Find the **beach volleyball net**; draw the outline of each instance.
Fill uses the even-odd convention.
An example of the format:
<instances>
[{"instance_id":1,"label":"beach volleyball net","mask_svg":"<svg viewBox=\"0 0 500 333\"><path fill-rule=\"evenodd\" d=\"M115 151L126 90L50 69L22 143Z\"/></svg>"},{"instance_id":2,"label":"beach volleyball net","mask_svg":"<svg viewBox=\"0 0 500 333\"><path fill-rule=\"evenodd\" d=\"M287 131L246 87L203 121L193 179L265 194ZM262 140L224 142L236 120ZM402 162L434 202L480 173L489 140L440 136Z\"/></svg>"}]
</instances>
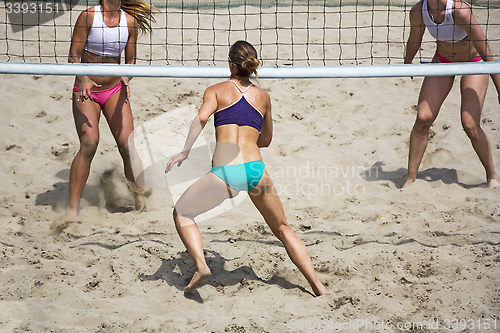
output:
<instances>
[{"instance_id":1,"label":"beach volleyball net","mask_svg":"<svg viewBox=\"0 0 500 333\"><path fill-rule=\"evenodd\" d=\"M3 0L0 16L0 73L27 73L71 75L75 74L153 76L210 77L227 76L227 53L230 45L241 38L255 45L264 67L258 74L263 78L274 75L278 77L348 77L436 75L434 65L418 66L402 65L406 40L410 30L409 11L416 1L396 0L145 0L160 11L154 14L156 22L151 22L153 33L141 35L137 43L137 64L132 69L130 65L66 65L72 32L79 14L84 9L100 3L93 0L68 1L16 0ZM475 0L471 2L475 16L483 29L495 58L500 58L500 0ZM439 66L438 75L500 72L499 64L454 64L450 66ZM420 49L413 63L428 63L434 55L435 40L426 32Z\"/></svg>"}]
</instances>

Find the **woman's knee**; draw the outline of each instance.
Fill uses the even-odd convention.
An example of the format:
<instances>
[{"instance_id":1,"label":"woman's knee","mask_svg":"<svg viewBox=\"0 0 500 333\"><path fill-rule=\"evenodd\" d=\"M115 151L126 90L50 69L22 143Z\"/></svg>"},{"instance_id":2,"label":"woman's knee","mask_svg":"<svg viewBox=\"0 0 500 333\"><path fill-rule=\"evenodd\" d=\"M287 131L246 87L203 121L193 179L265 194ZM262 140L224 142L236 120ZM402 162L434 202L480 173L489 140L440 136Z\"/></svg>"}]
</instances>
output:
<instances>
[{"instance_id":1,"label":"woman's knee","mask_svg":"<svg viewBox=\"0 0 500 333\"><path fill-rule=\"evenodd\" d=\"M194 224L194 218L197 216L193 216L193 215L178 209L178 207L174 207L172 214L174 222L174 223L177 227L184 226L191 224Z\"/></svg>"},{"instance_id":2,"label":"woman's knee","mask_svg":"<svg viewBox=\"0 0 500 333\"><path fill-rule=\"evenodd\" d=\"M180 225L180 220L182 217L182 215L179 215L176 208L174 208L172 213L173 221L174 221L174 225L178 228L182 225Z\"/></svg>"},{"instance_id":3,"label":"woman's knee","mask_svg":"<svg viewBox=\"0 0 500 333\"><path fill-rule=\"evenodd\" d=\"M98 137L95 137L91 138L85 138L80 141L80 150L84 155L85 157L92 158L95 154L96 153L99 142L99 138Z\"/></svg>"},{"instance_id":4,"label":"woman's knee","mask_svg":"<svg viewBox=\"0 0 500 333\"><path fill-rule=\"evenodd\" d=\"M419 112L416 119L414 127L417 130L424 131L428 131L432 125L435 119L431 113L423 112Z\"/></svg>"},{"instance_id":5,"label":"woman's knee","mask_svg":"<svg viewBox=\"0 0 500 333\"><path fill-rule=\"evenodd\" d=\"M293 233L293 230L292 230L290 225L288 224L286 220L282 221L278 221L278 225L274 228L272 228L273 233L279 240L283 242L284 239L291 233Z\"/></svg>"},{"instance_id":6,"label":"woman's knee","mask_svg":"<svg viewBox=\"0 0 500 333\"><path fill-rule=\"evenodd\" d=\"M480 126L481 125L477 123L472 120L462 120L462 126L465 132L470 139L477 139L479 136L479 134L482 130Z\"/></svg>"}]
</instances>

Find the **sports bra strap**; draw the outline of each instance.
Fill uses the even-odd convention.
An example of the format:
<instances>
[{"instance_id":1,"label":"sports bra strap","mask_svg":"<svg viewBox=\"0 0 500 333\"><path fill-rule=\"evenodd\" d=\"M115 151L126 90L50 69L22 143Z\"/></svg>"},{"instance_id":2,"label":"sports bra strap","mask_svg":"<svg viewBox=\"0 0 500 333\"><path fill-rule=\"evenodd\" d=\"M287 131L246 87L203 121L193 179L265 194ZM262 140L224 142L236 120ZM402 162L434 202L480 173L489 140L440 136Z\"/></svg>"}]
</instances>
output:
<instances>
[{"instance_id":1,"label":"sports bra strap","mask_svg":"<svg viewBox=\"0 0 500 333\"><path fill-rule=\"evenodd\" d=\"M247 86L243 91L237 83L232 80L228 80L231 82L235 85L242 94L246 92L249 88L253 86L253 84L251 84L248 86Z\"/></svg>"}]
</instances>

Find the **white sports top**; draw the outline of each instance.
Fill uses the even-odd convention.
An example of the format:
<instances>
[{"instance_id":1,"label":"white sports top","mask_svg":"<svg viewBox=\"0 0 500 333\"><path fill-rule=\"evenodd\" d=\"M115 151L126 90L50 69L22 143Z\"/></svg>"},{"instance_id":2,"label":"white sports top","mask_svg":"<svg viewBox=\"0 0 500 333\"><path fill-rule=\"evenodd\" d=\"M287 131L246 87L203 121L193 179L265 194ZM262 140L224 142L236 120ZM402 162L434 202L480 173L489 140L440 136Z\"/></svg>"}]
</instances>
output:
<instances>
[{"instance_id":1,"label":"white sports top","mask_svg":"<svg viewBox=\"0 0 500 333\"><path fill-rule=\"evenodd\" d=\"M444 42L458 42L467 37L466 31L462 28L454 24L452 13L453 0L447 0L445 12L445 19L441 24L437 24L433 21L428 13L428 9L427 0L423 0L422 13L423 20L430 34L439 41Z\"/></svg>"},{"instance_id":2,"label":"white sports top","mask_svg":"<svg viewBox=\"0 0 500 333\"><path fill-rule=\"evenodd\" d=\"M110 57L119 57L125 48L128 42L129 34L126 15L124 11L120 9L121 15L119 24L117 27L111 28L107 27L104 23L100 5L95 7L94 17L92 26L89 32L85 50L98 55Z\"/></svg>"}]
</instances>

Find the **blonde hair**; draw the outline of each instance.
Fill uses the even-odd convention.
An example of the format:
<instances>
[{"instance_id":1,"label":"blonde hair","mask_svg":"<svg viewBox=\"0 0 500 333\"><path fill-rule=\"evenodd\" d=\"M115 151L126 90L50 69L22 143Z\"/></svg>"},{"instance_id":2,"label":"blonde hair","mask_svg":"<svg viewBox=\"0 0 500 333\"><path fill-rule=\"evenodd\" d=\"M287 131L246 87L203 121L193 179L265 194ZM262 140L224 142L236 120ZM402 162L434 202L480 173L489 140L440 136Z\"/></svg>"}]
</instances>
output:
<instances>
[{"instance_id":1,"label":"blonde hair","mask_svg":"<svg viewBox=\"0 0 500 333\"><path fill-rule=\"evenodd\" d=\"M241 40L234 43L230 48L228 56L229 60L237 67L238 71L238 75L247 76L254 73L257 77L257 69L261 63L258 57L257 52L253 46L249 43L245 41Z\"/></svg>"},{"instance_id":2,"label":"blonde hair","mask_svg":"<svg viewBox=\"0 0 500 333\"><path fill-rule=\"evenodd\" d=\"M156 22L153 16L153 11L160 12L156 7L151 6L143 0L121 0L121 7L125 12L134 17L137 21L138 27L141 33L141 35L152 31L151 22ZM103 0L99 0L101 5Z\"/></svg>"}]
</instances>

